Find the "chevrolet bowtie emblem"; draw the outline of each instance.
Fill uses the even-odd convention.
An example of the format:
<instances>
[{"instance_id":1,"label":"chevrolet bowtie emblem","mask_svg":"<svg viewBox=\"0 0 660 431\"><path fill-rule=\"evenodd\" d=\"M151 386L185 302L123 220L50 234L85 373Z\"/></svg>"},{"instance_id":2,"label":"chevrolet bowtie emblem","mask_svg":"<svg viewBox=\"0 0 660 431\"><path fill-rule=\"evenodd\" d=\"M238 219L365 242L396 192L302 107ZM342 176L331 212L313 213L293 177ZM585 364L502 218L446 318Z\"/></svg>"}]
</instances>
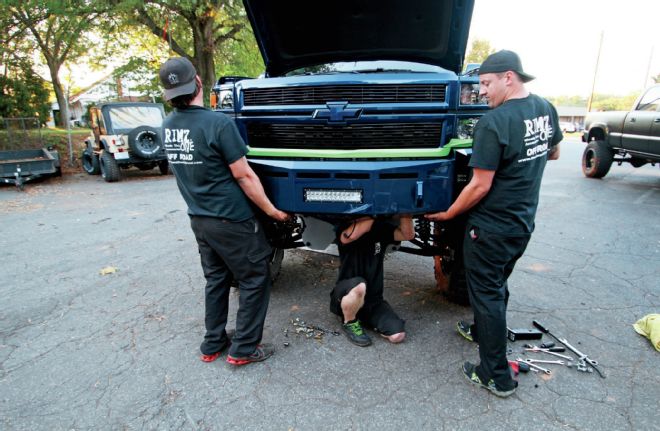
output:
<instances>
[{"instance_id":1,"label":"chevrolet bowtie emblem","mask_svg":"<svg viewBox=\"0 0 660 431\"><path fill-rule=\"evenodd\" d=\"M329 125L345 125L347 119L358 119L361 113L361 109L357 109L353 108L347 109L348 102L330 102L326 104L328 109L318 109L314 111L312 118L317 119L326 119Z\"/></svg>"}]
</instances>

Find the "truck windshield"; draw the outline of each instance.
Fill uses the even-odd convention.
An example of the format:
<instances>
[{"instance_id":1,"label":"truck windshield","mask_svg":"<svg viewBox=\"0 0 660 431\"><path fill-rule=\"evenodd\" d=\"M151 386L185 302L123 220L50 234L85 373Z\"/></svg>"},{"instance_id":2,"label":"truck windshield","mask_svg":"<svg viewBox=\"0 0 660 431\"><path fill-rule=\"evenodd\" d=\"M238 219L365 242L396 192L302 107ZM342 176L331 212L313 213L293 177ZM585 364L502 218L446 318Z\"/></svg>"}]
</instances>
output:
<instances>
[{"instance_id":1,"label":"truck windshield","mask_svg":"<svg viewBox=\"0 0 660 431\"><path fill-rule=\"evenodd\" d=\"M337 62L306 67L294 70L286 74L286 76L326 74L341 73L379 73L398 72L421 73L438 73L446 70L437 66L419 63L402 61L377 60L376 61Z\"/></svg>"},{"instance_id":2,"label":"truck windshield","mask_svg":"<svg viewBox=\"0 0 660 431\"><path fill-rule=\"evenodd\" d=\"M109 110L109 116L113 130L131 130L139 126L145 125L158 128L162 126L163 116L162 112L158 107L152 106L128 106L124 107L114 107Z\"/></svg>"}]
</instances>

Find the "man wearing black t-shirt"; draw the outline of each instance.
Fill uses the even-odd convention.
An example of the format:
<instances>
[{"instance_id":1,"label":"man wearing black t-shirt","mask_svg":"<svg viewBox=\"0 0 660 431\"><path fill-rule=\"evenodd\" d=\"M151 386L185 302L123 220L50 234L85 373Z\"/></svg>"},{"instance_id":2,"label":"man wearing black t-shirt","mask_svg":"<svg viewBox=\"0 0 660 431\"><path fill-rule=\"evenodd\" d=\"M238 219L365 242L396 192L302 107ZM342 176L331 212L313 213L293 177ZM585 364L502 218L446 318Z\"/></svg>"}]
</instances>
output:
<instances>
[{"instance_id":1,"label":"man wearing black t-shirt","mask_svg":"<svg viewBox=\"0 0 660 431\"><path fill-rule=\"evenodd\" d=\"M269 259L271 251L251 204L278 221L288 220L288 215L274 207L266 195L260 181L246 161L247 147L241 138L235 124L224 114L212 112L203 106L202 83L192 63L184 58L178 57L167 60L161 67L159 75L166 99L175 109L163 122L163 142L171 168L176 177L178 187L187 205L193 231L197 240L203 271L206 279L205 298L205 318L206 334L200 348L203 362L212 362L230 345L227 361L235 366L266 360L273 352L272 346L260 344L270 295ZM230 285L233 275L240 291L235 334L230 338L226 331Z\"/></svg>"},{"instance_id":2,"label":"man wearing black t-shirt","mask_svg":"<svg viewBox=\"0 0 660 431\"><path fill-rule=\"evenodd\" d=\"M339 232L337 242L340 258L340 265L337 284L331 292L330 311L344 319L342 329L352 343L362 347L371 345L371 339L363 330L362 323L377 332L393 343L401 343L405 338L404 321L402 321L383 297L383 266L384 256L387 246L395 242L413 239L414 233L411 216L401 216L398 227L386 221L367 217L356 220Z\"/></svg>"},{"instance_id":3,"label":"man wearing black t-shirt","mask_svg":"<svg viewBox=\"0 0 660 431\"><path fill-rule=\"evenodd\" d=\"M485 96L492 110L482 116L475 128L472 157L469 164L473 169L473 178L447 211L426 215L429 220L444 221L470 210L464 242L464 259L470 300L474 315L474 325L458 322L458 329L461 334L479 344L480 365L464 362L462 371L470 381L502 397L510 396L518 385L511 376L506 355L506 312L509 294L507 281L517 261L523 254L533 231L542 176L547 161L559 158L559 142L563 139L556 110L548 101L528 92L523 84L535 78L523 71L519 57L512 51L500 51L489 56L479 68L480 95Z\"/></svg>"}]
</instances>

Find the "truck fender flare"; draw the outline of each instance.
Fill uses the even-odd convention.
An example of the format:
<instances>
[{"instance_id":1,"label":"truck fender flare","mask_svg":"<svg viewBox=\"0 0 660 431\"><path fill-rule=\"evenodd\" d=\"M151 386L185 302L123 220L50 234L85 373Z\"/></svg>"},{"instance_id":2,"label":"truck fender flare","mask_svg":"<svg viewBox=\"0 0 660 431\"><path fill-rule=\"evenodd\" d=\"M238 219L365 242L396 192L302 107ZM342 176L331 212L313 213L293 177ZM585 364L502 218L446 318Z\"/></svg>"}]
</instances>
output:
<instances>
[{"instance_id":1,"label":"truck fender flare","mask_svg":"<svg viewBox=\"0 0 660 431\"><path fill-rule=\"evenodd\" d=\"M601 140L607 142L609 135L609 127L604 123L594 123L590 125L588 133L588 139L587 143L596 140Z\"/></svg>"}]
</instances>

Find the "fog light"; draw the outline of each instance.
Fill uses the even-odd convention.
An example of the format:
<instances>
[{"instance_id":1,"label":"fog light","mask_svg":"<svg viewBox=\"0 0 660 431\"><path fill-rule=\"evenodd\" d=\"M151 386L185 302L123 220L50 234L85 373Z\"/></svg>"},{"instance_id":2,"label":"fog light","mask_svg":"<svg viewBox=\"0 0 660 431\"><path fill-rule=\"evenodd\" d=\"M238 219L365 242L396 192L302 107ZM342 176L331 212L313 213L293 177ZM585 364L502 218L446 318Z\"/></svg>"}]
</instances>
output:
<instances>
[{"instance_id":1,"label":"fog light","mask_svg":"<svg viewBox=\"0 0 660 431\"><path fill-rule=\"evenodd\" d=\"M356 203L362 203L363 190L349 190L327 189L304 189L304 202L333 202Z\"/></svg>"}]
</instances>

